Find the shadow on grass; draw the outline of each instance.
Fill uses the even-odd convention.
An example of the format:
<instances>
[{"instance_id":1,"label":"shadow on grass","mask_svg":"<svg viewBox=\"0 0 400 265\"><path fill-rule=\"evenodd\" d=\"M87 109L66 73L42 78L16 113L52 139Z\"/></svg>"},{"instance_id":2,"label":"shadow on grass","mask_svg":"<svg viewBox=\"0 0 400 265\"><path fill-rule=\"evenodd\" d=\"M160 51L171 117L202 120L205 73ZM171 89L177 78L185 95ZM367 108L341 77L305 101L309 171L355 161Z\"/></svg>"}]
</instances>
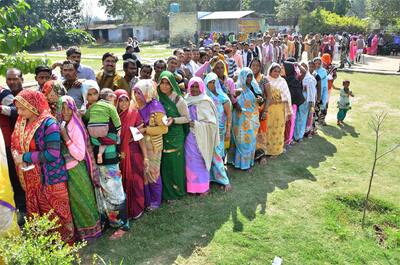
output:
<instances>
[{"instance_id":1,"label":"shadow on grass","mask_svg":"<svg viewBox=\"0 0 400 265\"><path fill-rule=\"evenodd\" d=\"M320 129L323 132L327 135L328 135L336 139L340 139L348 135L352 136L354 138L358 138L360 134L358 133L354 127L346 123L343 123L345 124L341 127L340 127L336 125L331 125L321 126Z\"/></svg>"},{"instance_id":2,"label":"shadow on grass","mask_svg":"<svg viewBox=\"0 0 400 265\"><path fill-rule=\"evenodd\" d=\"M115 264L124 258L124 264L172 264L179 257L187 258L202 247L208 245L213 238L215 233L226 223L233 223L232 232L239 233L245 229L245 223L239 220L244 217L249 221L254 220L257 214L267 214L266 209L268 194L277 189L287 189L290 183L297 180L304 180L317 181L308 168L316 168L324 161L336 153L336 147L324 138L317 136L312 139L308 139L290 149L287 153L274 160L269 160L266 166L256 165L251 173L234 170L230 170L230 176L233 188L231 192L225 193L213 186L209 196L203 197L188 196L172 205L164 205L158 210L145 215L139 220L132 223L131 231L118 241L108 241L111 231L95 242L85 248L84 253L85 259L95 252L107 260L111 260ZM221 233L227 233L226 229L228 224Z\"/></svg>"}]
</instances>

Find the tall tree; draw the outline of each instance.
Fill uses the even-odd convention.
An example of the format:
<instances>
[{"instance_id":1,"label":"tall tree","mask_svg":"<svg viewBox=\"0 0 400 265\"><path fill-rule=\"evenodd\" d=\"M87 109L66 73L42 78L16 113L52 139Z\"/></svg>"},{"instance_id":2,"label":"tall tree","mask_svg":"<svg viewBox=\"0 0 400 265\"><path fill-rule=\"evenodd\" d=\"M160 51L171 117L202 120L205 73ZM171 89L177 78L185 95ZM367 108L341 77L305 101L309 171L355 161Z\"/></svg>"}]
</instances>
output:
<instances>
[{"instance_id":1,"label":"tall tree","mask_svg":"<svg viewBox=\"0 0 400 265\"><path fill-rule=\"evenodd\" d=\"M275 8L276 12L276 16L278 20L279 21L283 22L284 21L288 23L294 27L298 24L299 18L306 12L313 0L300 0L296 1L288 0L277 0Z\"/></svg>"},{"instance_id":2,"label":"tall tree","mask_svg":"<svg viewBox=\"0 0 400 265\"><path fill-rule=\"evenodd\" d=\"M349 0L336 0L334 1L333 12L341 16L344 16L350 8L351 6L351 4Z\"/></svg>"},{"instance_id":3,"label":"tall tree","mask_svg":"<svg viewBox=\"0 0 400 265\"><path fill-rule=\"evenodd\" d=\"M356 16L360 18L364 18L366 17L367 5L366 0L352 0L350 9L348 13L349 15Z\"/></svg>"},{"instance_id":4,"label":"tall tree","mask_svg":"<svg viewBox=\"0 0 400 265\"><path fill-rule=\"evenodd\" d=\"M396 19L400 18L400 0L369 0L368 2L368 6L367 8L369 16L370 16L378 21L383 26L387 26L387 25L395 23Z\"/></svg>"}]
</instances>

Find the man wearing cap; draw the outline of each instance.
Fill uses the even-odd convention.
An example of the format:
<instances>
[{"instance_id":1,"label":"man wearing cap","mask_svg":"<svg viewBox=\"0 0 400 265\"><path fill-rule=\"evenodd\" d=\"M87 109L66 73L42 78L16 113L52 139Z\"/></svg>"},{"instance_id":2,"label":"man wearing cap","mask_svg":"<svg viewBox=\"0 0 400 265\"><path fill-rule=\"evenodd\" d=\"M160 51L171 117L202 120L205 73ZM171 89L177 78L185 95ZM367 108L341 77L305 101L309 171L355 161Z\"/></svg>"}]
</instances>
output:
<instances>
[{"instance_id":1,"label":"man wearing cap","mask_svg":"<svg viewBox=\"0 0 400 265\"><path fill-rule=\"evenodd\" d=\"M81 52L79 48L75 46L73 46L68 48L66 52L67 60L72 61L74 61L78 64L77 77L79 79L97 80L94 72L92 68L81 64Z\"/></svg>"},{"instance_id":2,"label":"man wearing cap","mask_svg":"<svg viewBox=\"0 0 400 265\"><path fill-rule=\"evenodd\" d=\"M264 74L268 74L268 70L272 63L274 58L273 55L274 55L273 50L273 45L270 43L271 37L270 35L264 35L263 39L264 41L264 43L262 45L262 62L264 66Z\"/></svg>"}]
</instances>

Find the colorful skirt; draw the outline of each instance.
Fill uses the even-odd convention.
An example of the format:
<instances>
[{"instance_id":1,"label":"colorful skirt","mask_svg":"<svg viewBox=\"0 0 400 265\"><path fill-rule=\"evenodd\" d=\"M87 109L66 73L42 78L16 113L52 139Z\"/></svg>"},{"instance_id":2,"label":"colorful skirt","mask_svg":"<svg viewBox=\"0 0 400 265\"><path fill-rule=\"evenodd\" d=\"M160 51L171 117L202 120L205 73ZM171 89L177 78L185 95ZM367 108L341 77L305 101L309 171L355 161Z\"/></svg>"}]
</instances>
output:
<instances>
[{"instance_id":1,"label":"colorful skirt","mask_svg":"<svg viewBox=\"0 0 400 265\"><path fill-rule=\"evenodd\" d=\"M165 200L173 200L181 198L186 194L186 188L185 165L184 149L183 146L181 148L173 151L168 150L164 150L162 155L161 166L161 173L163 185L163 189L162 198Z\"/></svg>"},{"instance_id":2,"label":"colorful skirt","mask_svg":"<svg viewBox=\"0 0 400 265\"><path fill-rule=\"evenodd\" d=\"M210 172L210 181L223 185L229 185L230 183L224 163L225 151L225 133L226 133L225 129L220 128L219 133L220 141L218 146L216 146L214 151Z\"/></svg>"},{"instance_id":3,"label":"colorful skirt","mask_svg":"<svg viewBox=\"0 0 400 265\"><path fill-rule=\"evenodd\" d=\"M96 238L101 235L100 217L97 208L95 195L93 187L88 175L85 161L81 161L75 167L68 170L68 190L72 215L76 229L77 238L81 240L88 240Z\"/></svg>"}]
</instances>

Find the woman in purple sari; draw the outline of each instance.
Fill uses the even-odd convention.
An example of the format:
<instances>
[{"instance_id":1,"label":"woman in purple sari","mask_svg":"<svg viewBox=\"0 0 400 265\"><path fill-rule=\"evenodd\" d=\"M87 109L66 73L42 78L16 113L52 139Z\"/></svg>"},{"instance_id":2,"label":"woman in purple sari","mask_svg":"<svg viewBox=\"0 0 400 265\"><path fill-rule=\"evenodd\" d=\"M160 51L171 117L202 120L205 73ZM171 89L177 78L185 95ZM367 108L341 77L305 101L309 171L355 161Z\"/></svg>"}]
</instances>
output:
<instances>
[{"instance_id":1,"label":"woman in purple sari","mask_svg":"<svg viewBox=\"0 0 400 265\"><path fill-rule=\"evenodd\" d=\"M163 147L163 139L162 135L168 133L168 128L165 121L167 120L164 108L157 99L157 95L154 83L151 79L146 80L141 80L137 83L135 85L133 90L140 114L143 120L144 126L140 130L144 137L144 142L146 147L148 162L148 166L144 173L144 181L145 205L147 209L151 211L159 207L161 203L162 193L162 183L160 175L160 166Z\"/></svg>"},{"instance_id":2,"label":"woman in purple sari","mask_svg":"<svg viewBox=\"0 0 400 265\"><path fill-rule=\"evenodd\" d=\"M197 77L193 77L189 82L188 87L188 94L186 100L188 105L191 122L190 123L190 131L185 141L186 176L187 192L194 194L207 195L209 189L210 175L210 170L215 147L219 145L219 137L217 111L212 99L206 95L205 85L201 78Z\"/></svg>"}]
</instances>

